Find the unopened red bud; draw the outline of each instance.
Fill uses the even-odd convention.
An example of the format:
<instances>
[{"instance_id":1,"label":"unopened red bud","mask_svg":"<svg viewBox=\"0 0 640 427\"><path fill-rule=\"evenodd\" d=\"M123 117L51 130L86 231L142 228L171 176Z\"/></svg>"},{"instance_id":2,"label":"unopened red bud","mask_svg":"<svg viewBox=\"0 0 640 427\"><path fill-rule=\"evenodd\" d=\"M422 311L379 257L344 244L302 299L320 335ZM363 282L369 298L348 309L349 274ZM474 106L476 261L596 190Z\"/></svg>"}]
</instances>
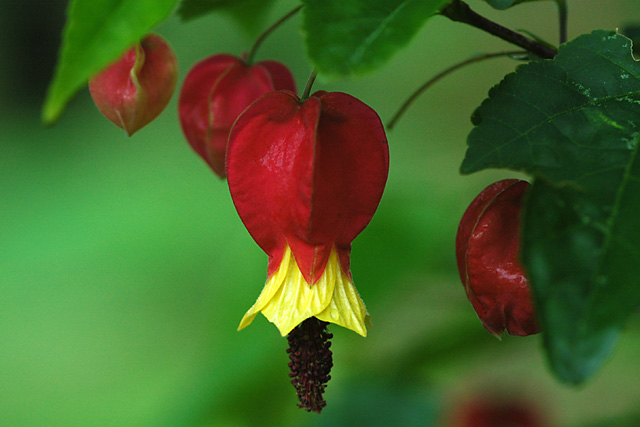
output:
<instances>
[{"instance_id":1,"label":"unopened red bud","mask_svg":"<svg viewBox=\"0 0 640 427\"><path fill-rule=\"evenodd\" d=\"M90 80L89 87L93 99L97 107L108 119L131 135L157 117L163 110L171 99L177 80L177 60L173 51L167 42L157 34L149 34L139 43L130 49L117 61Z\"/></svg>"},{"instance_id":2,"label":"unopened red bud","mask_svg":"<svg viewBox=\"0 0 640 427\"><path fill-rule=\"evenodd\" d=\"M489 186L478 195L467 209L460 223L456 239L456 251L459 273L468 297L484 327L495 336L500 336L505 330L508 334L524 336L539 333L529 283L523 267L519 261L520 245L520 220L524 196L530 185L525 181L510 179L497 182Z\"/></svg>"},{"instance_id":3,"label":"unopened red bud","mask_svg":"<svg viewBox=\"0 0 640 427\"><path fill-rule=\"evenodd\" d=\"M231 128L237 117L254 101L262 95L277 90L288 90L295 93L296 89L294 79L287 67L275 61L265 61L250 65L239 58L228 54L219 54L201 61L190 70L182 87L179 102L179 115L183 133L191 146L221 178L225 178L225 156L228 136Z\"/></svg>"}]
</instances>

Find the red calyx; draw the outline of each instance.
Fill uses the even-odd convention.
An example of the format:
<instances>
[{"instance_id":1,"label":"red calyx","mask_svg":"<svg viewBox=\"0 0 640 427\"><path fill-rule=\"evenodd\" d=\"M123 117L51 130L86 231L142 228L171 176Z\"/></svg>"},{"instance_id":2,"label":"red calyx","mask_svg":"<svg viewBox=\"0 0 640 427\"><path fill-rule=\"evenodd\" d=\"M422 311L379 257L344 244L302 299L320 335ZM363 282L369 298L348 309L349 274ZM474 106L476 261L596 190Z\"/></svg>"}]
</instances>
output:
<instances>
[{"instance_id":1,"label":"red calyx","mask_svg":"<svg viewBox=\"0 0 640 427\"><path fill-rule=\"evenodd\" d=\"M131 135L157 117L164 109L170 100L176 85L177 75L177 60L169 44L161 37L155 34L149 34L137 45L128 50L121 58L90 80L89 87L91 95L97 107L108 119Z\"/></svg>"},{"instance_id":2,"label":"red calyx","mask_svg":"<svg viewBox=\"0 0 640 427\"><path fill-rule=\"evenodd\" d=\"M495 182L481 192L467 209L460 223L456 239L456 253L459 272L468 297L484 327L494 335L499 336L505 331L510 334L524 336L539 333L529 284L524 270L519 261L520 239L520 219L524 195L529 187L529 182L512 179Z\"/></svg>"},{"instance_id":3,"label":"red calyx","mask_svg":"<svg viewBox=\"0 0 640 427\"><path fill-rule=\"evenodd\" d=\"M237 120L230 134L227 156L227 175L232 198L241 219L256 242L270 256L268 273L272 274L280 264L285 246L289 245L304 277L309 284L314 284L321 276L332 248L337 249L343 271L349 275L349 257L352 241L368 224L380 201L388 174L388 146L382 123L375 111L354 97L343 93L317 92L303 102L292 93L283 91L266 94L253 103Z\"/></svg>"},{"instance_id":4,"label":"red calyx","mask_svg":"<svg viewBox=\"0 0 640 427\"><path fill-rule=\"evenodd\" d=\"M265 93L277 90L285 90L296 91L294 79L287 67L275 61L263 61L250 66L241 59L231 55L221 54L207 58L195 65L187 75L182 88L179 101L179 115L182 128L186 138L196 153L206 161L216 174L224 179L225 173L225 154L229 132L235 120L249 104Z\"/></svg>"}]
</instances>

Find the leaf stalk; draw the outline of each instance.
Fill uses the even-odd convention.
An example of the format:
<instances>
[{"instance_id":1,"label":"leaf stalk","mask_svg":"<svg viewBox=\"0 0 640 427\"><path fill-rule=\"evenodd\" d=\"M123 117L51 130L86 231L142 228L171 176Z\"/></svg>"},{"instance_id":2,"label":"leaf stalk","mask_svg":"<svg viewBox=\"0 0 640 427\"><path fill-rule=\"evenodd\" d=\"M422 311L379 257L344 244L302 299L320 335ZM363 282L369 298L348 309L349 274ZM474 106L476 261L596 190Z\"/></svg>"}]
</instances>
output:
<instances>
[{"instance_id":1,"label":"leaf stalk","mask_svg":"<svg viewBox=\"0 0 640 427\"><path fill-rule=\"evenodd\" d=\"M456 22L464 23L475 27L520 47L530 52L543 59L551 59L557 54L556 50L551 48L503 26L480 15L471 9L469 5L460 0L454 0L440 10L440 14Z\"/></svg>"},{"instance_id":2,"label":"leaf stalk","mask_svg":"<svg viewBox=\"0 0 640 427\"><path fill-rule=\"evenodd\" d=\"M560 44L566 43L568 36L568 31L567 27L568 17L568 8L566 0L556 0L558 6L559 20Z\"/></svg>"}]
</instances>

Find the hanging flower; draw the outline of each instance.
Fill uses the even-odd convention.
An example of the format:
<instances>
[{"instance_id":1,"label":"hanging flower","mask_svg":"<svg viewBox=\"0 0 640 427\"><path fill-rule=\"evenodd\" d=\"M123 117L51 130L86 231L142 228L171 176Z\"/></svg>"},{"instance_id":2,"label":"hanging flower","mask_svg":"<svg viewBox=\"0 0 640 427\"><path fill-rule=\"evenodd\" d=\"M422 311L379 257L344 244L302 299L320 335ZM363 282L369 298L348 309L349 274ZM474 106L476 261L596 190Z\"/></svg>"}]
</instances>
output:
<instances>
[{"instance_id":1,"label":"hanging flower","mask_svg":"<svg viewBox=\"0 0 640 427\"><path fill-rule=\"evenodd\" d=\"M179 102L179 116L183 132L187 140L196 153L203 158L216 174L222 178L225 176L225 154L229 132L235 120L245 108L263 94L276 90L287 90L296 91L294 79L287 67L279 62L271 61L263 61L250 65L240 58L226 54L218 54L202 60L191 69L186 77L181 90Z\"/></svg>"},{"instance_id":2,"label":"hanging flower","mask_svg":"<svg viewBox=\"0 0 640 427\"><path fill-rule=\"evenodd\" d=\"M326 322L340 325L366 337L369 314L353 283L350 267L351 243L370 221L380 201L388 174L388 146L382 123L375 111L354 97L343 93L317 92L303 101L289 91L268 93L258 99L239 117L230 133L226 169L231 195L239 215L253 238L269 257L266 285L255 303L241 320L239 329L247 327L260 312L277 327L283 336L289 334L292 381L298 392L301 407L319 412L325 404L321 397L331 364Z\"/></svg>"},{"instance_id":3,"label":"hanging flower","mask_svg":"<svg viewBox=\"0 0 640 427\"><path fill-rule=\"evenodd\" d=\"M351 329L365 337L368 313L353 283L350 268L351 243L370 221L380 201L388 174L388 147L381 120L372 109L352 96L342 93L317 92L303 102L293 94L285 91L267 94L256 101L238 119L230 135L227 159L227 174L231 194L241 219L256 242L269 256L267 283L261 295L242 320L240 330L250 323L260 311L285 335L307 318L313 317Z\"/></svg>"}]
</instances>

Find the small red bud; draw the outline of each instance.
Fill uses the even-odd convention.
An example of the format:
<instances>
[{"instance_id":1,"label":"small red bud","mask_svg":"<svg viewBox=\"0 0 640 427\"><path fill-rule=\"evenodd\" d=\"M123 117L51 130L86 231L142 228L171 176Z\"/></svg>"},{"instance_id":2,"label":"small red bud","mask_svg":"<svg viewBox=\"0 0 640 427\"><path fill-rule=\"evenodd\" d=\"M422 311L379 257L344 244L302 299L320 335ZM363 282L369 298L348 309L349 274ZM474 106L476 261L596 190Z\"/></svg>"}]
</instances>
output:
<instances>
[{"instance_id":1,"label":"small red bud","mask_svg":"<svg viewBox=\"0 0 640 427\"><path fill-rule=\"evenodd\" d=\"M500 336L505 330L508 334L524 336L539 333L529 283L523 268L519 261L520 239L520 219L524 195L530 186L528 182L514 179L509 179L497 182L489 186L478 195L467 209L460 223L456 239L456 253L459 272L468 297L484 327L495 336Z\"/></svg>"},{"instance_id":2,"label":"small red bud","mask_svg":"<svg viewBox=\"0 0 640 427\"><path fill-rule=\"evenodd\" d=\"M149 34L139 43L130 49L117 61L90 80L89 87L91 95L98 109L112 122L126 131L129 136L156 118L163 110L170 100L176 85L177 75L177 60L173 51L167 42L157 34Z\"/></svg>"},{"instance_id":3,"label":"small red bud","mask_svg":"<svg viewBox=\"0 0 640 427\"><path fill-rule=\"evenodd\" d=\"M294 79L287 67L275 61L263 61L250 66L241 59L227 54L219 54L201 61L190 70L183 84L179 101L179 117L185 137L194 150L206 161L216 174L223 178L225 177L225 153L230 130L237 117L254 101L265 93L280 90L296 91Z\"/></svg>"}]
</instances>

